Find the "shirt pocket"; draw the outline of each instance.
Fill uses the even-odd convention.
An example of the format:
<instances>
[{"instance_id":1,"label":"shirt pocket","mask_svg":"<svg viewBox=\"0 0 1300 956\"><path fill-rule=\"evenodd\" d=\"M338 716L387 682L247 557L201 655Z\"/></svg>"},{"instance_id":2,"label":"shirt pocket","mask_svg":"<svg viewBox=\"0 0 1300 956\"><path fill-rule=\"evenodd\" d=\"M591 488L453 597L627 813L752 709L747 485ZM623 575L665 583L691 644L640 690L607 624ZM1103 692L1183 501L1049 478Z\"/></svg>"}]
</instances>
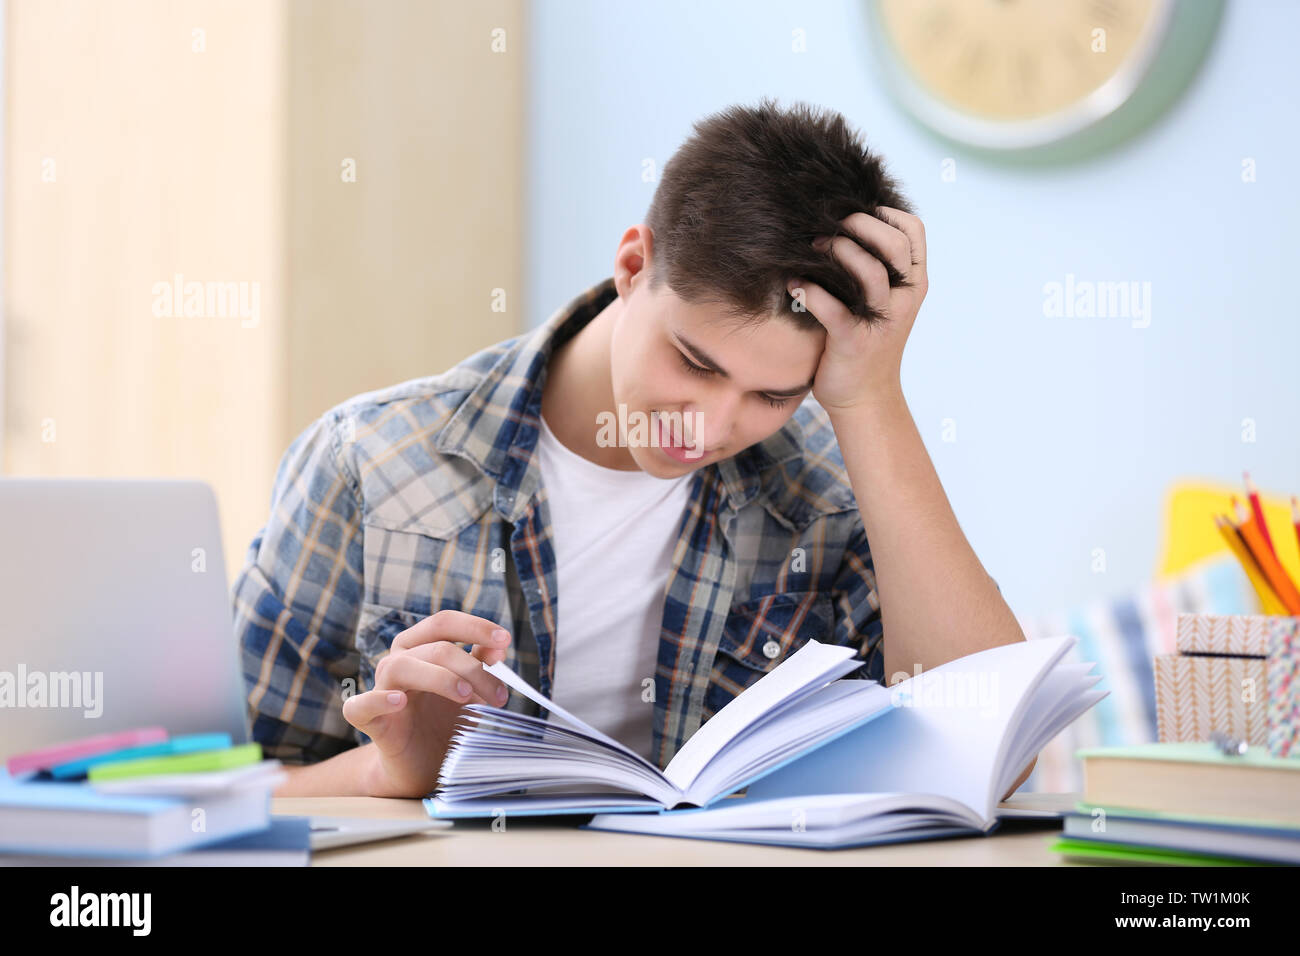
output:
<instances>
[{"instance_id":1,"label":"shirt pocket","mask_svg":"<svg viewBox=\"0 0 1300 956\"><path fill-rule=\"evenodd\" d=\"M395 637L427 616L412 611L369 603L363 603L356 633L356 646L360 655L359 677L360 681L359 691L374 687L374 669L379 659L388 652Z\"/></svg>"},{"instance_id":2,"label":"shirt pocket","mask_svg":"<svg viewBox=\"0 0 1300 956\"><path fill-rule=\"evenodd\" d=\"M706 720L756 681L772 670L811 639L829 643L833 635L834 617L830 596L824 591L778 592L731 607L724 626L705 703Z\"/></svg>"}]
</instances>

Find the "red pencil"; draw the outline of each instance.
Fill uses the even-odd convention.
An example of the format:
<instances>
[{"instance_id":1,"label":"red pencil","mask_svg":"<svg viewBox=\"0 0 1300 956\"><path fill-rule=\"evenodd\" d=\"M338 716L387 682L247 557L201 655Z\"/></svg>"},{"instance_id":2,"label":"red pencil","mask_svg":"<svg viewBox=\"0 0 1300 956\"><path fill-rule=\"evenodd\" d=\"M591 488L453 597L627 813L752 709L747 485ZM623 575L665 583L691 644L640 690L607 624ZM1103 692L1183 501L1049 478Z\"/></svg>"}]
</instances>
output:
<instances>
[{"instance_id":1,"label":"red pencil","mask_svg":"<svg viewBox=\"0 0 1300 956\"><path fill-rule=\"evenodd\" d=\"M1276 559L1277 554L1265 521L1257 488L1250 479L1248 472L1243 472L1249 499L1256 523L1268 548Z\"/></svg>"},{"instance_id":2,"label":"red pencil","mask_svg":"<svg viewBox=\"0 0 1300 956\"><path fill-rule=\"evenodd\" d=\"M1292 508L1292 518L1296 536L1298 549L1300 547L1300 503L1297 502L1297 498L1293 495L1290 499Z\"/></svg>"},{"instance_id":3,"label":"red pencil","mask_svg":"<svg viewBox=\"0 0 1300 956\"><path fill-rule=\"evenodd\" d=\"M1248 550L1259 566L1266 580L1286 610L1288 615L1300 617L1300 591L1291 580L1287 571L1265 545L1254 520L1233 497L1233 505L1240 524L1236 526Z\"/></svg>"}]
</instances>

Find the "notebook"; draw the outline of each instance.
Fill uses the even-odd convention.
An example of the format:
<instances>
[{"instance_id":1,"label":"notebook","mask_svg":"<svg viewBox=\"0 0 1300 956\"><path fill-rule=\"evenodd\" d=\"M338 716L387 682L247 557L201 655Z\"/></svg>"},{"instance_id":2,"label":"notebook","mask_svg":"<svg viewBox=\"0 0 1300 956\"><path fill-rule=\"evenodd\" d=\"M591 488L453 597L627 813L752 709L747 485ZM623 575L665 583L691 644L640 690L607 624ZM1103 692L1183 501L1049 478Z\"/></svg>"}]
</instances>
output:
<instances>
[{"instance_id":1,"label":"notebook","mask_svg":"<svg viewBox=\"0 0 1300 956\"><path fill-rule=\"evenodd\" d=\"M1079 802L1077 811L1065 816L1062 836L1071 840L1104 844L1124 844L1296 865L1300 865L1300 827L1285 827L1232 823L1210 818L1174 817L1095 807Z\"/></svg>"},{"instance_id":2,"label":"notebook","mask_svg":"<svg viewBox=\"0 0 1300 956\"><path fill-rule=\"evenodd\" d=\"M720 806L658 814L596 814L585 828L649 834L828 849L991 833L999 826L998 803L1042 746L1108 693L1090 689L1101 677L1088 673L1094 665L1065 660L1076 639L1066 636L999 646L954 660L892 686L893 705L885 712L751 782L746 795Z\"/></svg>"},{"instance_id":3,"label":"notebook","mask_svg":"<svg viewBox=\"0 0 1300 956\"><path fill-rule=\"evenodd\" d=\"M147 796L196 797L254 787L259 787L270 792L288 778L279 759L266 759L253 764L220 770L134 775L118 779L99 780L91 777L89 784L97 793Z\"/></svg>"},{"instance_id":4,"label":"notebook","mask_svg":"<svg viewBox=\"0 0 1300 956\"><path fill-rule=\"evenodd\" d=\"M1162 866L1180 865L1189 866L1268 866L1273 864L1242 860L1236 858L1168 849L1119 843L1105 843L1075 839L1059 838L1048 848L1062 854L1065 859L1091 863L1104 863L1127 866L1143 865Z\"/></svg>"}]
</instances>

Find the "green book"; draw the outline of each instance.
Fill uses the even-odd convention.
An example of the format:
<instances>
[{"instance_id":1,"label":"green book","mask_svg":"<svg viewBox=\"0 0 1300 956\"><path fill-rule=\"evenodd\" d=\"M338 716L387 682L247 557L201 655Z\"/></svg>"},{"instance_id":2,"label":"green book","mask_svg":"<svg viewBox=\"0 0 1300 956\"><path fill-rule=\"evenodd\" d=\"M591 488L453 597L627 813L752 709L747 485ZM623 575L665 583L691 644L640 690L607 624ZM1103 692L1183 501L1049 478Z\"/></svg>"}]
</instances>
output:
<instances>
[{"instance_id":1,"label":"green book","mask_svg":"<svg viewBox=\"0 0 1300 956\"><path fill-rule=\"evenodd\" d=\"M1093 862L1127 865L1236 866L1272 866L1276 864L1156 847L1108 842L1107 843L1060 838L1048 848L1069 858L1086 860Z\"/></svg>"},{"instance_id":2,"label":"green book","mask_svg":"<svg viewBox=\"0 0 1300 956\"><path fill-rule=\"evenodd\" d=\"M257 742L228 748L124 761L93 766L87 774L90 782L177 773L194 773L226 770L260 762L262 758L261 746Z\"/></svg>"},{"instance_id":3,"label":"green book","mask_svg":"<svg viewBox=\"0 0 1300 956\"><path fill-rule=\"evenodd\" d=\"M1300 771L1300 757L1274 757L1264 747L1252 746L1242 755L1225 755L1213 742L1183 741L1085 748L1075 750L1075 756L1079 758L1091 757L1167 761L1184 763L1212 764L1232 768L1255 768Z\"/></svg>"}]
</instances>

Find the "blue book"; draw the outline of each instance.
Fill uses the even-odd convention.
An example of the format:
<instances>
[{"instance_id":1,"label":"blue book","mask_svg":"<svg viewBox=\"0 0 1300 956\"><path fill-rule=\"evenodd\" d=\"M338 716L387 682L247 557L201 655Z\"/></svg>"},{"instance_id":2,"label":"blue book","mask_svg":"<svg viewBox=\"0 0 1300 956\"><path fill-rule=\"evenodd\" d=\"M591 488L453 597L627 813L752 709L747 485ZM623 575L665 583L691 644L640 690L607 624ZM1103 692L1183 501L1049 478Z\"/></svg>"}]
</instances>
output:
<instances>
[{"instance_id":1,"label":"blue book","mask_svg":"<svg viewBox=\"0 0 1300 956\"><path fill-rule=\"evenodd\" d=\"M311 858L311 823L309 817L273 816L267 828L177 853L143 859L123 858L14 855L0 855L0 866L308 866Z\"/></svg>"},{"instance_id":2,"label":"blue book","mask_svg":"<svg viewBox=\"0 0 1300 956\"><path fill-rule=\"evenodd\" d=\"M269 825L271 790L262 786L194 797L121 795L97 792L88 782L13 778L5 771L0 774L0 853L51 854L69 856L133 858L155 857L263 830Z\"/></svg>"},{"instance_id":3,"label":"blue book","mask_svg":"<svg viewBox=\"0 0 1300 956\"><path fill-rule=\"evenodd\" d=\"M1108 844L1132 845L1271 862L1300 865L1300 826L1179 814L1169 814L1125 808L1105 807L1079 802L1076 810L1064 817L1063 836L1072 840Z\"/></svg>"}]
</instances>

